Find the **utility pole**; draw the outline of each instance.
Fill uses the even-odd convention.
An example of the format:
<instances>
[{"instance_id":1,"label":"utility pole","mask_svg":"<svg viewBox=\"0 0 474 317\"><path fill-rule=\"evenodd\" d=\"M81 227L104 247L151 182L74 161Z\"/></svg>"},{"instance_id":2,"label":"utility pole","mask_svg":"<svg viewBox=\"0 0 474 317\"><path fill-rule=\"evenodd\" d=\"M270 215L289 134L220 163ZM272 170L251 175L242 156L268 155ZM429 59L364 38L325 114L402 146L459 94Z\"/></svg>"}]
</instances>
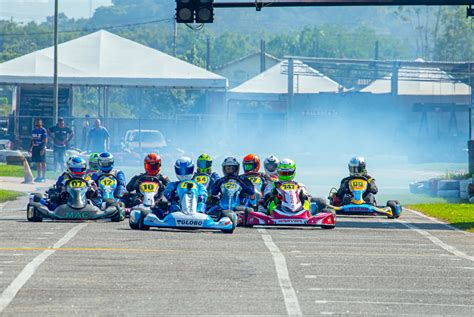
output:
<instances>
[{"instance_id":1,"label":"utility pole","mask_svg":"<svg viewBox=\"0 0 474 317\"><path fill-rule=\"evenodd\" d=\"M59 0L55 0L54 24L54 67L53 100L53 125L57 122L58 116L58 4Z\"/></svg>"},{"instance_id":2,"label":"utility pole","mask_svg":"<svg viewBox=\"0 0 474 317\"><path fill-rule=\"evenodd\" d=\"M377 61L379 60L379 42L378 39L375 43L374 54L374 60ZM378 67L377 62L375 62L374 69L374 80L378 78Z\"/></svg>"},{"instance_id":3,"label":"utility pole","mask_svg":"<svg viewBox=\"0 0 474 317\"><path fill-rule=\"evenodd\" d=\"M206 69L209 70L210 68L210 40L208 37L206 40Z\"/></svg>"},{"instance_id":4,"label":"utility pole","mask_svg":"<svg viewBox=\"0 0 474 317\"><path fill-rule=\"evenodd\" d=\"M174 21L173 30L173 56L176 56L177 40L177 23L178 22Z\"/></svg>"}]
</instances>

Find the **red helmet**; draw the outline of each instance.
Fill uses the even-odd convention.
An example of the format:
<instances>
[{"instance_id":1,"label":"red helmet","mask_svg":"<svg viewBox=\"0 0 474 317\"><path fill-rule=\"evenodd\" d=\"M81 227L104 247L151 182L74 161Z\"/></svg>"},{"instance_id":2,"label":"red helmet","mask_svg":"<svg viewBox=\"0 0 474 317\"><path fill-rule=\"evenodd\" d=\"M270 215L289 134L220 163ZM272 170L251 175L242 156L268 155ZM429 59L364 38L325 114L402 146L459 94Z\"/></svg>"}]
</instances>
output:
<instances>
[{"instance_id":1,"label":"red helmet","mask_svg":"<svg viewBox=\"0 0 474 317\"><path fill-rule=\"evenodd\" d=\"M158 155L154 153L150 153L145 157L144 162L144 168L146 172L147 175L153 176L157 175L160 171L161 165L161 157Z\"/></svg>"},{"instance_id":2,"label":"red helmet","mask_svg":"<svg viewBox=\"0 0 474 317\"><path fill-rule=\"evenodd\" d=\"M244 173L254 172L258 172L260 168L260 160L259 156L253 154L249 154L243 158L243 165Z\"/></svg>"}]
</instances>

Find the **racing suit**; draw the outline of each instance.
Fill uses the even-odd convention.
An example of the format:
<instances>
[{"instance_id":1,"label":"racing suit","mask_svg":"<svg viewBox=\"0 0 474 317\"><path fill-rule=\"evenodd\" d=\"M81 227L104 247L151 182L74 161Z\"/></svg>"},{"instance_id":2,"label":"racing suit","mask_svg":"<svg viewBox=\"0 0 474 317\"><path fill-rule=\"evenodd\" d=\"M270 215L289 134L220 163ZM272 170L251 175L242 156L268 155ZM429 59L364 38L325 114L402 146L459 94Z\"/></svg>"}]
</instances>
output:
<instances>
[{"instance_id":1,"label":"racing suit","mask_svg":"<svg viewBox=\"0 0 474 317\"><path fill-rule=\"evenodd\" d=\"M265 189L269 182L267 180L264 174L263 173L255 172L249 172L240 176L240 177L249 181L254 187L254 194L260 194L260 198L263 198L264 192ZM250 177L258 177L261 179L262 183L260 189L260 193L257 193L256 191L257 189L255 185L253 185L252 180L251 182ZM255 207L257 206L253 206L251 207Z\"/></svg>"},{"instance_id":2,"label":"racing suit","mask_svg":"<svg viewBox=\"0 0 474 317\"><path fill-rule=\"evenodd\" d=\"M267 209L268 213L272 213L270 212L281 205L281 197L278 192L278 188L283 184L288 182L283 182L279 181L275 181L270 185L272 190L269 190L264 199ZM304 205L306 201L311 202L311 198L307 191L305 186L303 184L292 181L299 186L299 197L302 205Z\"/></svg>"},{"instance_id":3,"label":"racing suit","mask_svg":"<svg viewBox=\"0 0 474 317\"><path fill-rule=\"evenodd\" d=\"M334 199L333 204L338 205L345 205L350 203L353 197L349 187L349 180L354 178L352 175L343 179L337 192ZM378 188L376 184L374 179L369 175L365 174L363 177L367 179L368 183L367 189L363 195L364 200L367 204L376 205L375 196L378 192Z\"/></svg>"},{"instance_id":4,"label":"racing suit","mask_svg":"<svg viewBox=\"0 0 474 317\"><path fill-rule=\"evenodd\" d=\"M157 202L162 201L164 197L163 193L166 187L170 182L169 178L161 174L158 174L154 176L143 173L142 174L136 175L127 183L126 187L127 193L125 193L122 199L126 207L131 208L141 203L137 199L137 195L139 192L140 185L144 182L151 182L159 184L159 188L157 193L155 196L155 201Z\"/></svg>"},{"instance_id":5,"label":"racing suit","mask_svg":"<svg viewBox=\"0 0 474 317\"><path fill-rule=\"evenodd\" d=\"M198 197L198 212L205 212L205 203L208 197L208 192L204 186L192 180L185 181L177 181L169 183L164 191L164 195L169 203L169 208L167 211L163 211L163 215L166 215L168 213L179 211L181 210L180 202L180 198L178 195L178 187L182 182L186 182L193 183L197 185Z\"/></svg>"}]
</instances>

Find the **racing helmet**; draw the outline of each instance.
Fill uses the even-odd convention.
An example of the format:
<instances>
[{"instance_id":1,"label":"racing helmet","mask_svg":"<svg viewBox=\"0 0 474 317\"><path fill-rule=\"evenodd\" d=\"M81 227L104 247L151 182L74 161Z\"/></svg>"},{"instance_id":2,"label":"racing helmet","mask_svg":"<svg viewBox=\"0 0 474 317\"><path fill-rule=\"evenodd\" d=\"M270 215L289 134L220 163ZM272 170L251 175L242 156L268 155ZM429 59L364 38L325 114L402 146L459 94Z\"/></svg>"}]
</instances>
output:
<instances>
[{"instance_id":1,"label":"racing helmet","mask_svg":"<svg viewBox=\"0 0 474 317\"><path fill-rule=\"evenodd\" d=\"M179 181L183 181L190 180L193 178L194 170L194 164L190 157L181 157L176 161L174 166L176 175Z\"/></svg>"},{"instance_id":2,"label":"racing helmet","mask_svg":"<svg viewBox=\"0 0 474 317\"><path fill-rule=\"evenodd\" d=\"M66 168L69 174L75 177L84 177L85 174L87 169L87 162L82 158L78 156L71 156L66 163Z\"/></svg>"},{"instance_id":3,"label":"racing helmet","mask_svg":"<svg viewBox=\"0 0 474 317\"><path fill-rule=\"evenodd\" d=\"M90 170L97 171L99 168L98 164L98 160L99 154L97 153L91 153L88 160L89 160L88 165Z\"/></svg>"},{"instance_id":4,"label":"racing helmet","mask_svg":"<svg viewBox=\"0 0 474 317\"><path fill-rule=\"evenodd\" d=\"M364 157L352 157L348 164L349 171L351 176L362 176L366 175L367 171L366 170L366 163Z\"/></svg>"},{"instance_id":5,"label":"racing helmet","mask_svg":"<svg viewBox=\"0 0 474 317\"><path fill-rule=\"evenodd\" d=\"M99 170L105 173L107 173L111 172L114 166L114 159L113 155L109 152L102 152L104 153L100 153L98 157L98 162Z\"/></svg>"},{"instance_id":6,"label":"racing helmet","mask_svg":"<svg viewBox=\"0 0 474 317\"><path fill-rule=\"evenodd\" d=\"M160 172L161 164L161 157L155 153L149 153L144 159L144 167L146 174L151 176L155 176Z\"/></svg>"},{"instance_id":7,"label":"racing helmet","mask_svg":"<svg viewBox=\"0 0 474 317\"><path fill-rule=\"evenodd\" d=\"M269 176L273 176L277 175L277 168L279 163L279 159L275 156L273 155L271 155L265 159L264 162L264 167L265 171Z\"/></svg>"},{"instance_id":8,"label":"racing helmet","mask_svg":"<svg viewBox=\"0 0 474 317\"><path fill-rule=\"evenodd\" d=\"M245 156L242 163L243 167L244 173L254 172L258 172L260 168L260 160L259 156L253 154L249 154Z\"/></svg>"},{"instance_id":9,"label":"racing helmet","mask_svg":"<svg viewBox=\"0 0 474 317\"><path fill-rule=\"evenodd\" d=\"M226 158L225 158L222 164L222 168L224 176L239 176L240 164L235 157L228 157Z\"/></svg>"},{"instance_id":10,"label":"racing helmet","mask_svg":"<svg viewBox=\"0 0 474 317\"><path fill-rule=\"evenodd\" d=\"M293 180L296 174L296 165L294 161L286 158L279 162L277 169L277 172L279 180L283 182L289 181Z\"/></svg>"},{"instance_id":11,"label":"racing helmet","mask_svg":"<svg viewBox=\"0 0 474 317\"><path fill-rule=\"evenodd\" d=\"M198 173L210 174L212 171L212 158L210 155L206 154L202 154L198 157L197 162L197 169Z\"/></svg>"}]
</instances>

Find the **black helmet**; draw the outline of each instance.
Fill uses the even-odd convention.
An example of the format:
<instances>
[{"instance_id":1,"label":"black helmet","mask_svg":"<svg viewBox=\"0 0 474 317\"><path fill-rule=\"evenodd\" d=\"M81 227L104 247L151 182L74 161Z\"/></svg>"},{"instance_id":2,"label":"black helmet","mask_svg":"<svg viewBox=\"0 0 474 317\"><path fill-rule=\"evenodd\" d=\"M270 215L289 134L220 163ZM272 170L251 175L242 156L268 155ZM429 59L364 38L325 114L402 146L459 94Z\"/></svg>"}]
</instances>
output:
<instances>
[{"instance_id":1,"label":"black helmet","mask_svg":"<svg viewBox=\"0 0 474 317\"><path fill-rule=\"evenodd\" d=\"M225 158L222 164L222 168L224 176L238 176L239 174L240 164L235 157L228 157L226 158Z\"/></svg>"}]
</instances>

